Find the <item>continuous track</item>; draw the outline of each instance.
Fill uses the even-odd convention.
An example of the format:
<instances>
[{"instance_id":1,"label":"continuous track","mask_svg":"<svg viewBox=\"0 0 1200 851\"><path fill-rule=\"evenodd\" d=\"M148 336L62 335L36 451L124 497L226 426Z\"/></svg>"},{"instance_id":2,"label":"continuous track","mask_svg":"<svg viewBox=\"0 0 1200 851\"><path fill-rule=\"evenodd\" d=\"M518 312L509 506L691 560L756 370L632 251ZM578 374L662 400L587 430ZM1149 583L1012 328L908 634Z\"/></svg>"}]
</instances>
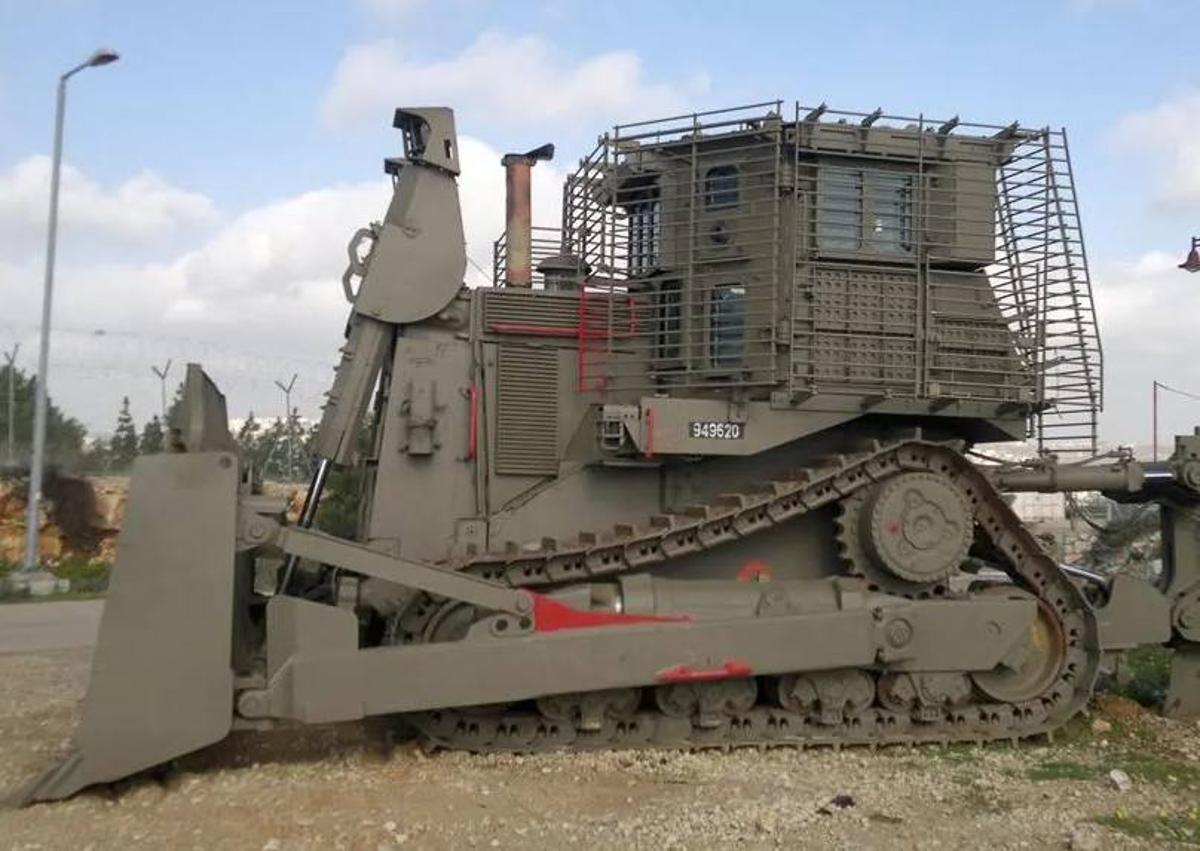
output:
<instances>
[{"instance_id":1,"label":"continuous track","mask_svg":"<svg viewBox=\"0 0 1200 851\"><path fill-rule=\"evenodd\" d=\"M665 713L651 686L613 699L606 710L587 719L530 705L507 708L450 709L418 714L412 719L434 745L477 751L520 751L642 747L687 748L778 745L867 745L1012 739L1049 733L1081 709L1090 697L1099 666L1094 616L1078 588L1046 554L984 474L958 451L957 445L927 441L918 436L843 456L746 492L723 495L678 514L656 515L643 527L617 526L609 536L585 534L572 543L546 539L536 552L518 549L469 558L459 568L512 586L537 587L598 579L662 564L760 532L845 499L874 484L908 471L930 472L949 478L964 492L973 512L977 536L982 535L1004 562L1000 566L1014 584L1036 596L1061 632L1066 650L1057 677L1035 697L1014 704L989 700L977 688L965 699L936 706L914 704L911 711L884 705L878 693L863 707L838 715L793 710L771 702L777 678L717 682L701 687L720 690L732 682L743 682L738 699L725 699L719 691L707 696L714 711ZM430 617L430 607L417 607L400 628L413 636ZM875 684L881 672L862 671ZM852 679L861 674L841 672Z\"/></svg>"}]
</instances>

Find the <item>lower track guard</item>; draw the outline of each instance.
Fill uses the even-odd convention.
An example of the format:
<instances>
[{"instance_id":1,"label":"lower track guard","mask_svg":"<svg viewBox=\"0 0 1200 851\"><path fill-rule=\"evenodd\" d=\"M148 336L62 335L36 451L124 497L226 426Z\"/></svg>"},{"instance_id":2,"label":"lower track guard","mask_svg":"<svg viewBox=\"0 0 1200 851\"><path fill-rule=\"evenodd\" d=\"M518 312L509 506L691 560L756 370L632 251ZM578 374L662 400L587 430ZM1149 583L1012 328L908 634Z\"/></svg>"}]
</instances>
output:
<instances>
[{"instance_id":1,"label":"lower track guard","mask_svg":"<svg viewBox=\"0 0 1200 851\"><path fill-rule=\"evenodd\" d=\"M101 621L89 685L68 757L17 794L17 803L64 798L91 784L114 781L223 739L231 728L233 679L231 663L238 477L238 460L228 452L147 456L135 462L124 528L119 539L116 562Z\"/></svg>"}]
</instances>

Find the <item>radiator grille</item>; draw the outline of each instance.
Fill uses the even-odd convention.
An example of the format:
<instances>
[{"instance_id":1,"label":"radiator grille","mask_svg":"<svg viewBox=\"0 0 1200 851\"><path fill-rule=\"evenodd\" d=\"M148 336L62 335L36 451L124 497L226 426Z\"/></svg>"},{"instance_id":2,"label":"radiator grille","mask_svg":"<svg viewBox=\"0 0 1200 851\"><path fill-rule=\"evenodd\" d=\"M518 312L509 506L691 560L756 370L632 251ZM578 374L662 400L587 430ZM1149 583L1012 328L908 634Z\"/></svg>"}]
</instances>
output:
<instances>
[{"instance_id":1,"label":"radiator grille","mask_svg":"<svg viewBox=\"0 0 1200 851\"><path fill-rule=\"evenodd\" d=\"M579 300L576 294L552 294L545 291L522 290L509 288L484 292L484 320L485 331L502 333L509 331L516 333L531 327L539 327L561 329L569 335L576 332L579 320Z\"/></svg>"},{"instance_id":2,"label":"radiator grille","mask_svg":"<svg viewBox=\"0 0 1200 851\"><path fill-rule=\"evenodd\" d=\"M500 345L498 355L498 389L496 471L502 474L533 475L555 475L558 471L557 420L557 353L553 350L518 346Z\"/></svg>"}]
</instances>

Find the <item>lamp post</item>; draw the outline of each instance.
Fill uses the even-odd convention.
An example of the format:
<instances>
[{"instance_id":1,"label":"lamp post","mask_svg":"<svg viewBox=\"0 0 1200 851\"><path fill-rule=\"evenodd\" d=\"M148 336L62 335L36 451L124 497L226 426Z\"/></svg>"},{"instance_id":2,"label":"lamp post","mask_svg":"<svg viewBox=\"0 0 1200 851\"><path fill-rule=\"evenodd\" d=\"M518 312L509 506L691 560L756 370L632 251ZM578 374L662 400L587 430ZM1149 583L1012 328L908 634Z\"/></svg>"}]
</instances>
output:
<instances>
[{"instance_id":1,"label":"lamp post","mask_svg":"<svg viewBox=\"0 0 1200 851\"><path fill-rule=\"evenodd\" d=\"M1157 380L1154 379L1152 393L1152 460L1158 462L1158 391L1161 385Z\"/></svg>"},{"instance_id":2,"label":"lamp post","mask_svg":"<svg viewBox=\"0 0 1200 851\"><path fill-rule=\"evenodd\" d=\"M1195 273L1200 271L1200 237L1192 237L1190 250L1184 262L1179 264L1179 268L1183 269L1191 273Z\"/></svg>"},{"instance_id":3,"label":"lamp post","mask_svg":"<svg viewBox=\"0 0 1200 851\"><path fill-rule=\"evenodd\" d=\"M98 49L83 62L67 71L59 78L57 93L45 273L38 364L36 376L33 442L27 511L26 547L24 571L30 573L37 569L39 561L38 519L45 462L49 341L58 216L58 206L67 80L84 69L110 64L119 58L119 53L110 49Z\"/></svg>"},{"instance_id":4,"label":"lamp post","mask_svg":"<svg viewBox=\"0 0 1200 851\"><path fill-rule=\"evenodd\" d=\"M1200 402L1200 395L1182 391L1154 379L1153 384L1152 415L1153 443L1152 456L1153 461L1158 461L1158 403L1159 391L1163 390L1191 400Z\"/></svg>"}]
</instances>

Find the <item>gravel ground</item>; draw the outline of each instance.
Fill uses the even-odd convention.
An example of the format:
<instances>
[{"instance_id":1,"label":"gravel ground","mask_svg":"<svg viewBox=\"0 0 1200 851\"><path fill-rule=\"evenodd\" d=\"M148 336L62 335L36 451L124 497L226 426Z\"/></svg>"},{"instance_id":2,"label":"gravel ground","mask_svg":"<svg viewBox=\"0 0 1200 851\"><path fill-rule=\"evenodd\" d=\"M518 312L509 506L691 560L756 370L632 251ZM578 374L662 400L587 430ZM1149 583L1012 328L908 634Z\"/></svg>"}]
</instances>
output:
<instances>
[{"instance_id":1,"label":"gravel ground","mask_svg":"<svg viewBox=\"0 0 1200 851\"><path fill-rule=\"evenodd\" d=\"M1141 716L1133 706L1114 701L1078 723L1056 744L842 751L746 750L729 753L614 753L528 757L425 753L380 724L239 735L185 760L165 779L140 779L64 802L0 812L0 847L86 849L142 847L280 849L341 847L346 849L568 847L609 848L826 847L849 848L1116 848L1200 844L1200 726ZM89 651L82 649L0 655L0 790L11 790L54 761L69 736L86 679ZM1132 784L1122 792L1108 776L1114 766L1127 772Z\"/></svg>"}]
</instances>

